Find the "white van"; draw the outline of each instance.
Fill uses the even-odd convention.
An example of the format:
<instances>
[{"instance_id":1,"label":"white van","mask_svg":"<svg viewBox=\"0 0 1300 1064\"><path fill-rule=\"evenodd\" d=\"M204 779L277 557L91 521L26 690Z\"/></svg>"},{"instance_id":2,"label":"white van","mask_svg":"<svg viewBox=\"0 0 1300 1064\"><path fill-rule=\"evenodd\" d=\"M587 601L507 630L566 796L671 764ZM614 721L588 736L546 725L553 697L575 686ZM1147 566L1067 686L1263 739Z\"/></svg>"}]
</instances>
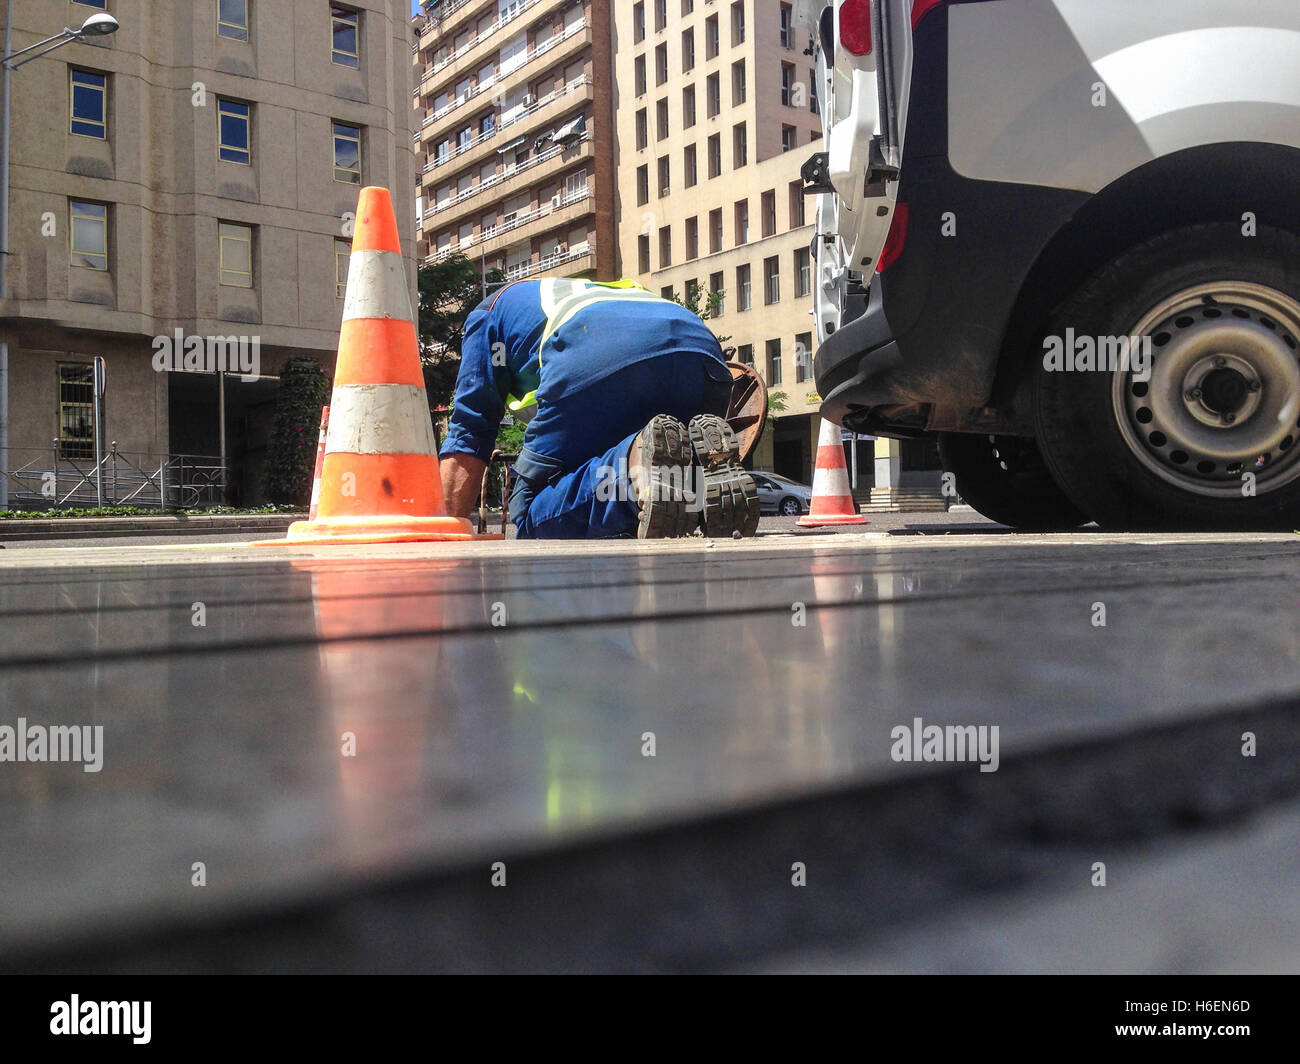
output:
<instances>
[{"instance_id":1,"label":"white van","mask_svg":"<svg viewBox=\"0 0 1300 1064\"><path fill-rule=\"evenodd\" d=\"M1108 528L1300 528L1300 0L800 0L796 12L817 50L826 148L803 168L806 187L818 195L815 374L825 416L849 429L879 436L934 438L962 497L992 519L1028 528L1074 527L1091 519Z\"/></svg>"}]
</instances>

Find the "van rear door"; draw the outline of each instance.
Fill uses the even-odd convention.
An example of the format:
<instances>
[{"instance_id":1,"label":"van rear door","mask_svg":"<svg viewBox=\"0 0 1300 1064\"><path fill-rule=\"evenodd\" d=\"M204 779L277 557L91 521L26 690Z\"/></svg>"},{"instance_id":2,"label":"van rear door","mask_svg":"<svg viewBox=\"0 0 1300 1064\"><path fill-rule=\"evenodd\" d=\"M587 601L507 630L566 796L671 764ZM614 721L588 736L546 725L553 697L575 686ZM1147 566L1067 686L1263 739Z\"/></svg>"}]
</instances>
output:
<instances>
[{"instance_id":1,"label":"van rear door","mask_svg":"<svg viewBox=\"0 0 1300 1064\"><path fill-rule=\"evenodd\" d=\"M805 188L818 194L816 253L818 268L815 308L820 340L839 326L848 285L866 282L875 270L893 220L912 71L912 0L797 0L796 21L813 36L818 56L818 98L823 128L823 149L804 166ZM918 8L933 6L932 0L918 0Z\"/></svg>"}]
</instances>

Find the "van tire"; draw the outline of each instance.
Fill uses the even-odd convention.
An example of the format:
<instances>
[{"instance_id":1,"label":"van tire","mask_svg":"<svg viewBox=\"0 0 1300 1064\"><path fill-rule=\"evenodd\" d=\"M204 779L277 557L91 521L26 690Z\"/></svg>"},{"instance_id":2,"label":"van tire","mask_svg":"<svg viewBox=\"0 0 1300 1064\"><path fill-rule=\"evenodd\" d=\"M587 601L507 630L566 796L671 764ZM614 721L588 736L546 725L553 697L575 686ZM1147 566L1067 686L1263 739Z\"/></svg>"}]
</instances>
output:
<instances>
[{"instance_id":1,"label":"van tire","mask_svg":"<svg viewBox=\"0 0 1300 1064\"><path fill-rule=\"evenodd\" d=\"M1300 528L1300 241L1293 233L1262 227L1250 237L1235 223L1192 226L1167 233L1134 247L1097 272L1053 313L1032 367L1034 420L1040 450L1055 480L1078 507L1110 529L1259 530ZM1076 338L1150 335L1154 359L1151 379L1143 384L1138 375L1045 367L1048 337L1065 338L1070 328ZM1212 409L1206 366L1227 364L1229 399L1217 387ZM1245 459L1231 452L1248 445L1264 453Z\"/></svg>"},{"instance_id":2,"label":"van tire","mask_svg":"<svg viewBox=\"0 0 1300 1064\"><path fill-rule=\"evenodd\" d=\"M953 475L958 495L985 517L1002 524L1026 530L1047 531L1072 529L1088 523L1089 518L1072 503L1055 483L1039 455L1032 439L1018 437L946 432L939 434L938 447L943 470Z\"/></svg>"}]
</instances>

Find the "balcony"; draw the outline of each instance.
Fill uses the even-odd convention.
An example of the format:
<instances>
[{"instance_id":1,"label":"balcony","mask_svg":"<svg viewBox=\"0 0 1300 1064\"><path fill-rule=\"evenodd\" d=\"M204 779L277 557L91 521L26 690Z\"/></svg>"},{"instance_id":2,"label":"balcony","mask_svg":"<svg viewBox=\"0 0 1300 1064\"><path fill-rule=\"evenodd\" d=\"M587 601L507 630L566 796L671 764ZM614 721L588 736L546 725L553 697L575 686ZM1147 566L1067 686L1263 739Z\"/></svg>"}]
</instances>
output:
<instances>
[{"instance_id":1,"label":"balcony","mask_svg":"<svg viewBox=\"0 0 1300 1064\"><path fill-rule=\"evenodd\" d=\"M570 225L594 211L594 186L589 179L588 184L567 193L559 194L551 200L527 212L521 212L469 239L455 243L434 253L428 261L439 262L457 253L469 255L494 254L519 239L520 231L535 223L545 221L542 231Z\"/></svg>"},{"instance_id":2,"label":"balcony","mask_svg":"<svg viewBox=\"0 0 1300 1064\"><path fill-rule=\"evenodd\" d=\"M472 200L481 193L493 192L490 199L494 201L514 195L525 185L530 172L547 162L559 158L562 165L567 165L593 155L594 144L590 133L585 133L575 144L554 146L520 164L512 164L487 180L480 183L439 203L430 204L423 216L427 229L441 215Z\"/></svg>"},{"instance_id":3,"label":"balcony","mask_svg":"<svg viewBox=\"0 0 1300 1064\"><path fill-rule=\"evenodd\" d=\"M422 174L440 176L449 172L448 164L458 161L455 171L481 164L494 151L513 140L533 134L541 127L556 120L572 108L593 99L592 78L584 76L548 94L486 132L476 134L441 158L434 156L422 168ZM435 181L425 180L425 187L433 185Z\"/></svg>"},{"instance_id":4,"label":"balcony","mask_svg":"<svg viewBox=\"0 0 1300 1064\"><path fill-rule=\"evenodd\" d=\"M478 69L488 54L507 36L502 31L508 28L523 29L547 13L562 8L568 0L527 0L523 7L489 25L482 33L473 35L468 42L452 54L438 61L425 73L421 75L417 86L413 91L413 97L433 95L437 90Z\"/></svg>"}]
</instances>

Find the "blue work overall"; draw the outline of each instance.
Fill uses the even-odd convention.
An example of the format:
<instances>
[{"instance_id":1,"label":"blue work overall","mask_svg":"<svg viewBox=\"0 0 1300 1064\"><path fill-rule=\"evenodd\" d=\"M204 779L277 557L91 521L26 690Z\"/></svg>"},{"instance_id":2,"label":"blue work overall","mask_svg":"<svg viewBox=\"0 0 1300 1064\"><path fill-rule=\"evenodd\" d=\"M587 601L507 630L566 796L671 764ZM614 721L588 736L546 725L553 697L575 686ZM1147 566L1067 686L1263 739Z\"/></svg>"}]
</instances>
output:
<instances>
[{"instance_id":1,"label":"blue work overall","mask_svg":"<svg viewBox=\"0 0 1300 1064\"><path fill-rule=\"evenodd\" d=\"M467 454L488 461L506 409L528 422L509 506L520 538L602 538L635 532L638 511L626 484L626 456L633 438L656 414L669 414L684 422L701 413L727 414L732 381L717 339L697 315L630 282L604 284L567 278L511 283L477 307L467 319L453 407L441 456ZM610 470L618 474L617 490L610 490Z\"/></svg>"}]
</instances>

